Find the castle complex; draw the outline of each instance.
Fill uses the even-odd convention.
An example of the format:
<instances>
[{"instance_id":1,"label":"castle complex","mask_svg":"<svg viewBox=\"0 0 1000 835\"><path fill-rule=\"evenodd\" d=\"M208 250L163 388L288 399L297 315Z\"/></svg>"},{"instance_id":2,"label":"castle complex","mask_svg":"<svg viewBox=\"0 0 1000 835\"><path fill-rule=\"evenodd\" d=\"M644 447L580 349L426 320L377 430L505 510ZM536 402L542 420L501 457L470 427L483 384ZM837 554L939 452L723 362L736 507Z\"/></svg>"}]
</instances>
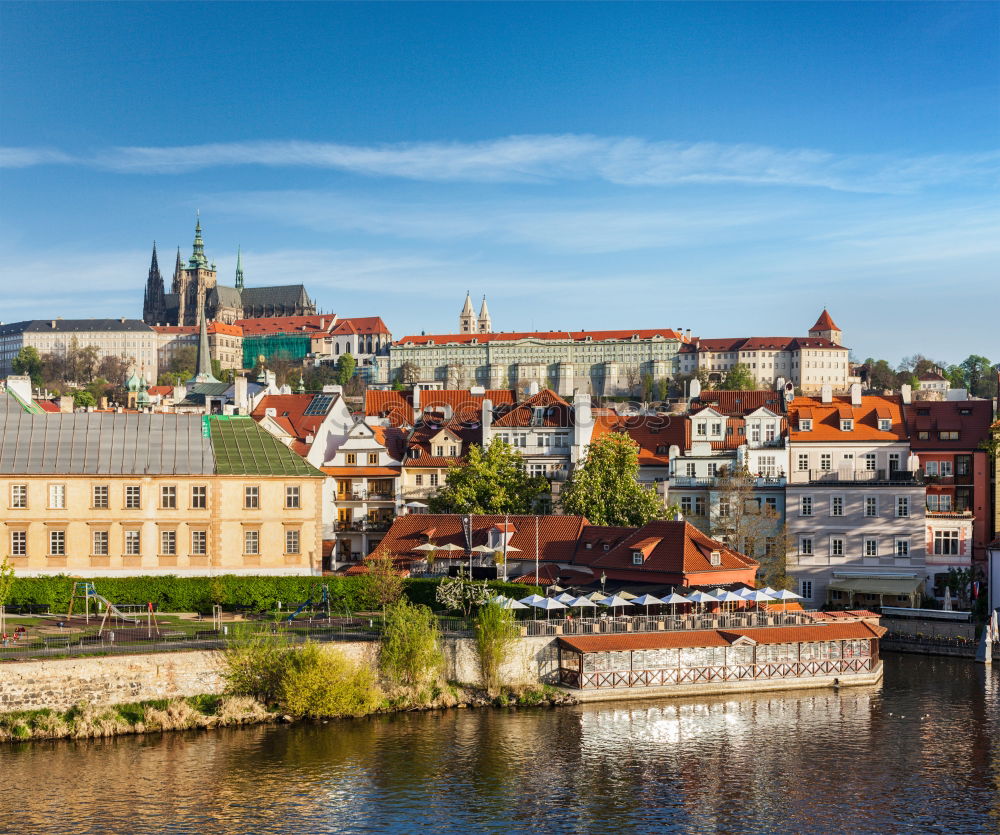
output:
<instances>
[{"instance_id":1,"label":"castle complex","mask_svg":"<svg viewBox=\"0 0 1000 835\"><path fill-rule=\"evenodd\" d=\"M164 281L159 269L155 242L145 290L143 321L151 325L193 326L198 324L200 313L203 307L207 319L232 325L240 319L312 315L316 313L316 307L301 284L245 288L241 253L237 257L235 286L229 287L218 284L215 264L209 262L205 254L200 219L196 223L192 255L185 267L178 248L170 294L165 292Z\"/></svg>"}]
</instances>

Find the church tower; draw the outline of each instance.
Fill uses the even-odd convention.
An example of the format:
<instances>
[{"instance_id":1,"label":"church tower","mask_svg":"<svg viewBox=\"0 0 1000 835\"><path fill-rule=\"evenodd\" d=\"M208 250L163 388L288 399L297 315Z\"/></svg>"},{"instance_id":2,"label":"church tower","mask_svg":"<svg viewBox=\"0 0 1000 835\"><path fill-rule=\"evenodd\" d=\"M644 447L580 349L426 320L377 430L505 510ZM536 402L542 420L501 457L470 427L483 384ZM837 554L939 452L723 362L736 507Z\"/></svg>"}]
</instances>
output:
<instances>
[{"instance_id":1,"label":"church tower","mask_svg":"<svg viewBox=\"0 0 1000 835\"><path fill-rule=\"evenodd\" d=\"M204 244L199 216L196 223L192 254L186 267L181 267L179 280L175 291L178 295L178 325L197 325L199 320L199 312L204 308L209 291L216 286L217 280L215 265L209 263L204 251Z\"/></svg>"},{"instance_id":2,"label":"church tower","mask_svg":"<svg viewBox=\"0 0 1000 835\"><path fill-rule=\"evenodd\" d=\"M841 345L842 337L842 332L834 322L825 307L816 322L809 332L810 337L827 339L831 342L837 345Z\"/></svg>"},{"instance_id":3,"label":"church tower","mask_svg":"<svg viewBox=\"0 0 1000 835\"><path fill-rule=\"evenodd\" d=\"M467 292L465 303L459 318L459 333L474 333L478 332L478 327L475 313L472 305L470 293Z\"/></svg>"},{"instance_id":4,"label":"church tower","mask_svg":"<svg viewBox=\"0 0 1000 835\"><path fill-rule=\"evenodd\" d=\"M143 321L149 325L166 323L166 309L163 277L159 271L156 246L154 241L150 266L145 289L143 313Z\"/></svg>"},{"instance_id":5,"label":"church tower","mask_svg":"<svg viewBox=\"0 0 1000 835\"><path fill-rule=\"evenodd\" d=\"M485 295L484 295L478 318L478 331L485 334L492 333L492 326L491 317L488 309Z\"/></svg>"},{"instance_id":6,"label":"church tower","mask_svg":"<svg viewBox=\"0 0 1000 835\"><path fill-rule=\"evenodd\" d=\"M241 292L244 288L244 276L241 257L241 247L238 246L238 250L236 266L235 283L235 289Z\"/></svg>"}]
</instances>

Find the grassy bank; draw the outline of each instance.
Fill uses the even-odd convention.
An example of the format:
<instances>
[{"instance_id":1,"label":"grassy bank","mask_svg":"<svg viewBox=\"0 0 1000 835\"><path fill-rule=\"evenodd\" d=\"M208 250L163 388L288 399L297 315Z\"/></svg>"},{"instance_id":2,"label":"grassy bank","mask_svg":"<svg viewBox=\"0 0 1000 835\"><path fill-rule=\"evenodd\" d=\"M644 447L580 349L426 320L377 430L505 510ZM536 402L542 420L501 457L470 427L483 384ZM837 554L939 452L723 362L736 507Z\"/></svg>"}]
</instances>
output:
<instances>
[{"instance_id":1,"label":"grassy bank","mask_svg":"<svg viewBox=\"0 0 1000 835\"><path fill-rule=\"evenodd\" d=\"M301 720L306 717L295 717L264 706L251 697L203 695L194 697L157 700L98 707L82 704L65 711L47 709L0 714L0 743L61 739L88 739L198 729L209 729ZM369 715L389 714L398 712L468 708L517 708L575 704L576 700L567 693L546 685L504 689L498 697L490 699L482 688L448 682L435 684L420 690L402 688L383 695L378 706Z\"/></svg>"}]
</instances>

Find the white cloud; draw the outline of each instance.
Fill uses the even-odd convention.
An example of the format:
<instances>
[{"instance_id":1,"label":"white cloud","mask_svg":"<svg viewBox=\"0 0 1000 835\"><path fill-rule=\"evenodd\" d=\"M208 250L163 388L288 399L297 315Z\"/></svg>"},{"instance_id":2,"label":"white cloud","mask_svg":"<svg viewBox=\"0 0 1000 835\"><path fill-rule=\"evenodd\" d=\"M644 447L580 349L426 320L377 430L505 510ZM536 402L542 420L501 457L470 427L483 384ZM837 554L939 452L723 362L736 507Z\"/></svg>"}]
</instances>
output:
<instances>
[{"instance_id":1,"label":"white cloud","mask_svg":"<svg viewBox=\"0 0 1000 835\"><path fill-rule=\"evenodd\" d=\"M907 192L939 184L963 182L993 187L1000 172L1000 152L926 155L890 154L840 154L820 149L787 149L756 145L709 142L652 141L640 138L566 134L514 136L477 142L429 142L364 146L304 141L257 141L158 147L117 147L75 157L46 149L8 148L0 156L0 165L11 167L51 163L78 163L122 173L178 173L221 166L252 165L287 168L304 167L327 169L369 176L445 182L503 182L602 181L619 185L657 187L691 184L733 184L804 187L875 193Z\"/></svg>"}]
</instances>

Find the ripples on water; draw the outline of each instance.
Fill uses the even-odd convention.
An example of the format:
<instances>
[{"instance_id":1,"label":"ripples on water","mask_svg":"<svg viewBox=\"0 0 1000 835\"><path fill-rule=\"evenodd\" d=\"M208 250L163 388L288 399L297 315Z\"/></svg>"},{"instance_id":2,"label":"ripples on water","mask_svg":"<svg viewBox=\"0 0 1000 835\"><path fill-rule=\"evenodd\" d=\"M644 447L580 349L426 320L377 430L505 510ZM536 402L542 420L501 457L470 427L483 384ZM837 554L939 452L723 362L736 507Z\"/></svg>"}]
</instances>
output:
<instances>
[{"instance_id":1,"label":"ripples on water","mask_svg":"<svg viewBox=\"0 0 1000 835\"><path fill-rule=\"evenodd\" d=\"M519 711L448 711L289 727L269 727L88 742L39 743L0 750L0 830L21 833L257 833L388 832L398 833L591 832L634 833L657 832L959 833L1000 832L1000 669L987 676L983 666L950 659L889 656L883 686L717 698L602 703L574 708Z\"/></svg>"}]
</instances>

